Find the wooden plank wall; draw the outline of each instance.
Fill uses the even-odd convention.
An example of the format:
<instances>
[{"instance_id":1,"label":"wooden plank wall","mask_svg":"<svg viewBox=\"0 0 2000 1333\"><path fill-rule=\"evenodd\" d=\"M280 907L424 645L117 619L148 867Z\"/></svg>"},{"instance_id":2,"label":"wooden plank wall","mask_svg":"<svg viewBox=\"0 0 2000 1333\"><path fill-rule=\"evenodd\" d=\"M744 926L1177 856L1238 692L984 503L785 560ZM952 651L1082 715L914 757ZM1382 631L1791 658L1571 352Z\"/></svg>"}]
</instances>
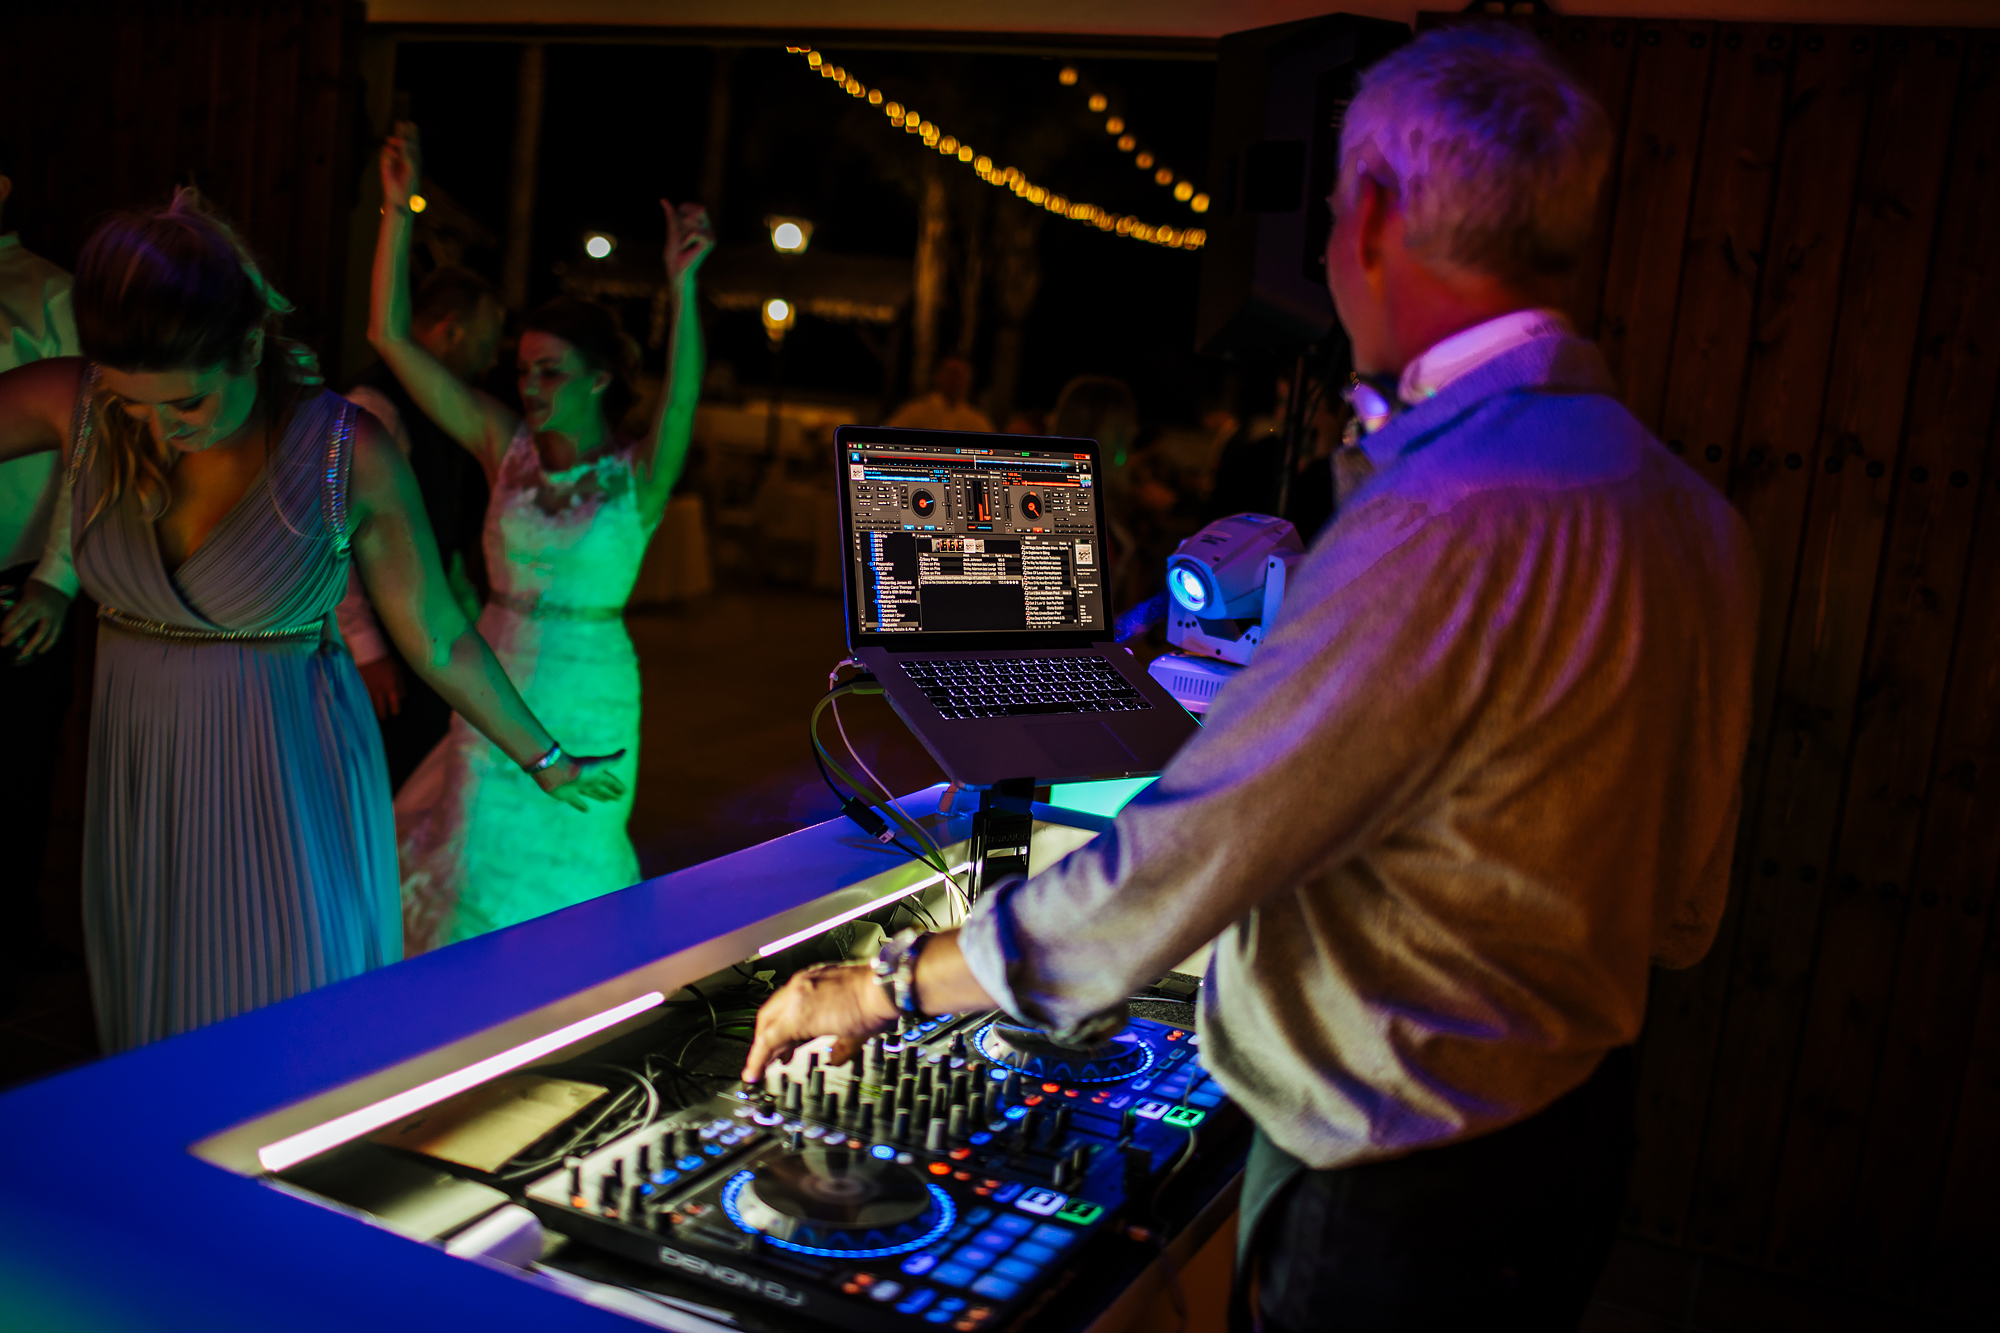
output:
<instances>
[{"instance_id":1,"label":"wooden plank wall","mask_svg":"<svg viewBox=\"0 0 2000 1333\"><path fill-rule=\"evenodd\" d=\"M1617 124L1620 144L1598 239L1572 290L1571 315L1600 340L1634 412L1736 503L1755 535L1764 595L1752 739L1731 901L1716 947L1696 969L1657 974L1643 1053L1640 1153L1626 1220L1634 1234L1923 1307L2000 1315L1989 1267L2000 1252L2000 940L1991 923L2000 859L2000 446L1995 445L2000 352L2000 32L1539 17L1522 20L1572 62Z\"/></svg>"},{"instance_id":2,"label":"wooden plank wall","mask_svg":"<svg viewBox=\"0 0 2000 1333\"><path fill-rule=\"evenodd\" d=\"M8 9L5 40L0 42L0 148L16 160L0 165L16 181L5 219L29 247L70 268L93 224L107 211L163 202L178 184L196 184L242 232L275 286L298 306L292 331L317 349L329 350L341 327L347 214L352 202L359 125L354 60L364 13L358 0L20 0Z\"/></svg>"}]
</instances>

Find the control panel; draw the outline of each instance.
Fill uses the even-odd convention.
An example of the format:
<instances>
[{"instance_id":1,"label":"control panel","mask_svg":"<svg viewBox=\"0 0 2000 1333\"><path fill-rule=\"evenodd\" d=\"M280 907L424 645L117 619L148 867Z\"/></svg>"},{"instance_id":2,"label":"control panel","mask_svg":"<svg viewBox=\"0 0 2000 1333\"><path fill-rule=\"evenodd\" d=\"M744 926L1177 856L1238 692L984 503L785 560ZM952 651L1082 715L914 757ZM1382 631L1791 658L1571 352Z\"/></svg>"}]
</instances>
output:
<instances>
[{"instance_id":1,"label":"control panel","mask_svg":"<svg viewBox=\"0 0 2000 1333\"><path fill-rule=\"evenodd\" d=\"M741 1086L620 1137L531 1183L525 1198L546 1224L591 1244L687 1280L847 1328L999 1328L1067 1279L1106 1233L1146 1221L1163 1182L1191 1155L1194 1135L1224 1117L1236 1129L1242 1121L1200 1063L1197 1033L1140 1017L1090 1045L1063 1044L997 1015L940 1017L896 1037L872 1039L851 1065L820 1067L816 1054L803 1054L757 1089Z\"/></svg>"}]
</instances>

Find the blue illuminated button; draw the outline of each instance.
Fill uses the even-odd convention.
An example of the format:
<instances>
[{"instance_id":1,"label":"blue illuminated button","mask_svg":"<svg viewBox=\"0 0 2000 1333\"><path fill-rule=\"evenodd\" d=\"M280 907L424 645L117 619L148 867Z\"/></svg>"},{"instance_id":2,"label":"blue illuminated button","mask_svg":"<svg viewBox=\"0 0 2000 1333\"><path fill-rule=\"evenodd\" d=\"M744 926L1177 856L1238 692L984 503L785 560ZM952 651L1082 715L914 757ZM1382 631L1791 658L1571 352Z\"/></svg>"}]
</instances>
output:
<instances>
[{"instance_id":1,"label":"blue illuminated button","mask_svg":"<svg viewBox=\"0 0 2000 1333\"><path fill-rule=\"evenodd\" d=\"M1109 1100L1105 1104L1108 1110L1121 1110L1125 1107L1131 1105L1134 1099L1130 1094L1122 1094Z\"/></svg>"},{"instance_id":2,"label":"blue illuminated button","mask_svg":"<svg viewBox=\"0 0 2000 1333\"><path fill-rule=\"evenodd\" d=\"M1219 1105L1225 1095L1219 1087L1210 1084L1194 1091L1188 1098L1189 1102L1199 1107L1212 1108Z\"/></svg>"},{"instance_id":3,"label":"blue illuminated button","mask_svg":"<svg viewBox=\"0 0 2000 1333\"><path fill-rule=\"evenodd\" d=\"M915 1315L925 1309L937 1296L936 1290L929 1288L918 1288L896 1306L897 1312Z\"/></svg>"},{"instance_id":4,"label":"blue illuminated button","mask_svg":"<svg viewBox=\"0 0 2000 1333\"><path fill-rule=\"evenodd\" d=\"M938 1302L936 1306L923 1316L926 1322L937 1324L947 1323L956 1318L959 1312L967 1305L964 1299L956 1297L946 1297Z\"/></svg>"},{"instance_id":5,"label":"blue illuminated button","mask_svg":"<svg viewBox=\"0 0 2000 1333\"><path fill-rule=\"evenodd\" d=\"M706 1164L704 1158L699 1155L691 1155L677 1159L676 1166L683 1171L688 1171L700 1169Z\"/></svg>"},{"instance_id":6,"label":"blue illuminated button","mask_svg":"<svg viewBox=\"0 0 2000 1333\"><path fill-rule=\"evenodd\" d=\"M1025 1187L1021 1182L1009 1182L994 1191L991 1197L995 1203L1005 1204L1012 1201L1024 1191Z\"/></svg>"},{"instance_id":7,"label":"blue illuminated button","mask_svg":"<svg viewBox=\"0 0 2000 1333\"><path fill-rule=\"evenodd\" d=\"M911 1255L904 1260L900 1266L902 1272L908 1275L920 1276L932 1270L938 1262L938 1255L920 1252Z\"/></svg>"},{"instance_id":8,"label":"blue illuminated button","mask_svg":"<svg viewBox=\"0 0 2000 1333\"><path fill-rule=\"evenodd\" d=\"M1028 1213L1040 1216L1051 1216L1061 1210L1068 1200L1068 1196L1051 1190L1043 1189L1034 1189L1016 1201L1016 1207Z\"/></svg>"},{"instance_id":9,"label":"blue illuminated button","mask_svg":"<svg viewBox=\"0 0 2000 1333\"><path fill-rule=\"evenodd\" d=\"M656 1185L666 1185L680 1178L680 1172L676 1170L661 1170L653 1172L652 1179Z\"/></svg>"},{"instance_id":10,"label":"blue illuminated button","mask_svg":"<svg viewBox=\"0 0 2000 1333\"><path fill-rule=\"evenodd\" d=\"M871 1156L878 1160L887 1161L893 1160L896 1155L896 1150L892 1145L884 1144L875 1144L869 1150Z\"/></svg>"},{"instance_id":11,"label":"blue illuminated button","mask_svg":"<svg viewBox=\"0 0 2000 1333\"><path fill-rule=\"evenodd\" d=\"M1152 1080L1146 1079L1138 1079L1130 1082L1129 1087L1135 1091L1144 1091L1149 1089L1152 1085Z\"/></svg>"},{"instance_id":12,"label":"blue illuminated button","mask_svg":"<svg viewBox=\"0 0 2000 1333\"><path fill-rule=\"evenodd\" d=\"M1058 1251L1048 1246L1031 1241L1023 1241L1014 1248L1009 1257L1034 1265L1043 1265L1055 1260Z\"/></svg>"},{"instance_id":13,"label":"blue illuminated button","mask_svg":"<svg viewBox=\"0 0 2000 1333\"><path fill-rule=\"evenodd\" d=\"M885 1302L893 1300L904 1291L901 1284L892 1280L887 1280L875 1284L867 1291L870 1298L878 1302Z\"/></svg>"},{"instance_id":14,"label":"blue illuminated button","mask_svg":"<svg viewBox=\"0 0 2000 1333\"><path fill-rule=\"evenodd\" d=\"M1024 1106L1013 1106L1005 1109L1003 1113L1004 1118L1011 1121L1019 1120L1026 1115L1028 1108Z\"/></svg>"},{"instance_id":15,"label":"blue illuminated button","mask_svg":"<svg viewBox=\"0 0 2000 1333\"><path fill-rule=\"evenodd\" d=\"M960 1247L952 1257L954 1262L972 1269L983 1269L991 1265L997 1256L994 1251L973 1244Z\"/></svg>"},{"instance_id":16,"label":"blue illuminated button","mask_svg":"<svg viewBox=\"0 0 2000 1333\"><path fill-rule=\"evenodd\" d=\"M975 1146L983 1146L992 1141L993 1135L986 1131L979 1131L970 1135L968 1141Z\"/></svg>"},{"instance_id":17,"label":"blue illuminated button","mask_svg":"<svg viewBox=\"0 0 2000 1333\"><path fill-rule=\"evenodd\" d=\"M988 1274L973 1283L971 1288L976 1294L996 1300L1010 1300L1019 1292L1021 1283Z\"/></svg>"},{"instance_id":18,"label":"blue illuminated button","mask_svg":"<svg viewBox=\"0 0 2000 1333\"><path fill-rule=\"evenodd\" d=\"M997 1253L1006 1250L1013 1242L1015 1237L997 1230L989 1229L978 1234L973 1240L973 1244Z\"/></svg>"},{"instance_id":19,"label":"blue illuminated button","mask_svg":"<svg viewBox=\"0 0 2000 1333\"><path fill-rule=\"evenodd\" d=\"M962 1264L949 1262L940 1265L932 1271L931 1276L933 1280L944 1284L963 1287L972 1281L977 1275L977 1270Z\"/></svg>"},{"instance_id":20,"label":"blue illuminated button","mask_svg":"<svg viewBox=\"0 0 2000 1333\"><path fill-rule=\"evenodd\" d=\"M1025 1282L1033 1279L1038 1271L1036 1266L1013 1257L999 1259L992 1269L993 1274L1019 1282ZM974 1290L980 1289L976 1285Z\"/></svg>"},{"instance_id":21,"label":"blue illuminated button","mask_svg":"<svg viewBox=\"0 0 2000 1333\"><path fill-rule=\"evenodd\" d=\"M1004 1083L1009 1076L1010 1071L1008 1068L996 1066L989 1071L989 1076L992 1081Z\"/></svg>"},{"instance_id":22,"label":"blue illuminated button","mask_svg":"<svg viewBox=\"0 0 2000 1333\"><path fill-rule=\"evenodd\" d=\"M1167 1103L1158 1101L1147 1101L1139 1104L1135 1109L1135 1114L1141 1119L1158 1120L1165 1116L1170 1107Z\"/></svg>"},{"instance_id":23,"label":"blue illuminated button","mask_svg":"<svg viewBox=\"0 0 2000 1333\"><path fill-rule=\"evenodd\" d=\"M1042 1224L1035 1228L1030 1238L1035 1242L1059 1249L1071 1243L1080 1233L1070 1228L1054 1224Z\"/></svg>"},{"instance_id":24,"label":"blue illuminated button","mask_svg":"<svg viewBox=\"0 0 2000 1333\"><path fill-rule=\"evenodd\" d=\"M984 1205L980 1205L966 1211L963 1216L965 1222L975 1227L986 1222L994 1216L994 1209Z\"/></svg>"},{"instance_id":25,"label":"blue illuminated button","mask_svg":"<svg viewBox=\"0 0 2000 1333\"><path fill-rule=\"evenodd\" d=\"M1032 1230L1035 1224L1028 1219L1015 1214L1005 1214L993 1220L992 1230L1014 1236L1023 1236Z\"/></svg>"}]
</instances>

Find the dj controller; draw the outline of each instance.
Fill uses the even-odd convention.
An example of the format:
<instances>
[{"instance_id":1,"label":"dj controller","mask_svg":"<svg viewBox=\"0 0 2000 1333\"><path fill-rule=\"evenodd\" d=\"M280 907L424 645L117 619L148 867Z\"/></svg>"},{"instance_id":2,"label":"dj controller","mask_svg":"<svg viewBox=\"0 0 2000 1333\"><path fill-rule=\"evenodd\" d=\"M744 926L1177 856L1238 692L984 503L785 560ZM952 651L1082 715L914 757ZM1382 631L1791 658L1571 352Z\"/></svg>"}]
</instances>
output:
<instances>
[{"instance_id":1,"label":"dj controller","mask_svg":"<svg viewBox=\"0 0 2000 1333\"><path fill-rule=\"evenodd\" d=\"M592 1246L701 1285L753 1298L803 1319L857 1329L915 1328L1002 1329L1050 1298L1108 1236L1148 1226L1162 1185L1194 1151L1195 1133L1233 1132L1242 1122L1199 1061L1197 1033L1137 1016L1113 1036L1090 1045L1067 1045L991 1014L943 1016L896 1036L872 1039L851 1065L819 1067L817 1053L803 1053L759 1087L738 1087L623 1136L533 1182L525 1197L546 1224Z\"/></svg>"}]
</instances>

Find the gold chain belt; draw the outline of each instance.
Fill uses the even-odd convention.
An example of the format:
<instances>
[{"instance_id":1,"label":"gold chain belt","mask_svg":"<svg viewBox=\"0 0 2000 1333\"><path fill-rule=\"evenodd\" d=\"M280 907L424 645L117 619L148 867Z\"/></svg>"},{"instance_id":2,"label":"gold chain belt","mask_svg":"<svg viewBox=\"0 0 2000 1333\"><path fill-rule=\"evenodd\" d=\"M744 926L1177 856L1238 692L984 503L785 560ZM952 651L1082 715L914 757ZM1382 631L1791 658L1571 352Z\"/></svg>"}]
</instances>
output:
<instances>
[{"instance_id":1,"label":"gold chain belt","mask_svg":"<svg viewBox=\"0 0 2000 1333\"><path fill-rule=\"evenodd\" d=\"M109 606L100 606L98 613L100 619L120 628L143 636L182 642L258 642L317 639L324 635L324 621L315 621L309 624L269 630L225 630L184 626L138 617Z\"/></svg>"}]
</instances>

